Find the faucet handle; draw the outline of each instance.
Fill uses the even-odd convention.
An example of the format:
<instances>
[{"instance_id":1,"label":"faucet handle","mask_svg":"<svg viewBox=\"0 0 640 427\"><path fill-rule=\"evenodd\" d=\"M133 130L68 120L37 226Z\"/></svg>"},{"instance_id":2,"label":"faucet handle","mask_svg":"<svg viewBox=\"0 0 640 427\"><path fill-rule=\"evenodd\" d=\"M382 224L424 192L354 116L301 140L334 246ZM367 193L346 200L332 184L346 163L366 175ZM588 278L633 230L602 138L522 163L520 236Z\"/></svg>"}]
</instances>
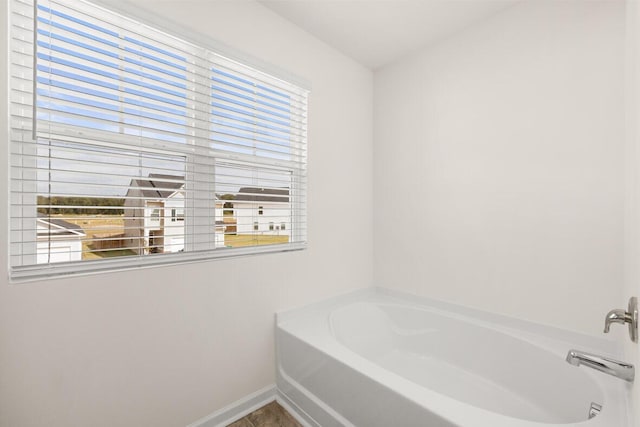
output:
<instances>
[{"instance_id":1,"label":"faucet handle","mask_svg":"<svg viewBox=\"0 0 640 427\"><path fill-rule=\"evenodd\" d=\"M638 343L638 305L636 297L631 297L628 304L628 310L616 309L609 311L605 318L605 322L604 333L608 333L612 323L629 324L629 334L632 341Z\"/></svg>"}]
</instances>

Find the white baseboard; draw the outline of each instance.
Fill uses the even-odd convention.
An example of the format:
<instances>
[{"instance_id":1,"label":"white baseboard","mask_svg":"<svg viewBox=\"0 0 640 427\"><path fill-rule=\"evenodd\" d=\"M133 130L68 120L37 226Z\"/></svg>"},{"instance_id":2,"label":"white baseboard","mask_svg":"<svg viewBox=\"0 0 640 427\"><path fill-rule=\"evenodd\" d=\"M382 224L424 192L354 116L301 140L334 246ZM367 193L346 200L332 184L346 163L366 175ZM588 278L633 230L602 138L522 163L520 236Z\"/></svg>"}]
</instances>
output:
<instances>
[{"instance_id":1,"label":"white baseboard","mask_svg":"<svg viewBox=\"0 0 640 427\"><path fill-rule=\"evenodd\" d=\"M304 427L322 427L314 419L301 409L283 393L279 390L277 390L276 399L277 402Z\"/></svg>"},{"instance_id":2,"label":"white baseboard","mask_svg":"<svg viewBox=\"0 0 640 427\"><path fill-rule=\"evenodd\" d=\"M320 427L315 421L301 410L283 394L278 391L276 385L270 385L230 404L213 413L190 424L185 427L225 427L267 404L276 401L300 423L305 427Z\"/></svg>"},{"instance_id":3,"label":"white baseboard","mask_svg":"<svg viewBox=\"0 0 640 427\"><path fill-rule=\"evenodd\" d=\"M276 399L276 385L270 385L224 407L217 411L187 426L188 427L225 427L254 411Z\"/></svg>"}]
</instances>

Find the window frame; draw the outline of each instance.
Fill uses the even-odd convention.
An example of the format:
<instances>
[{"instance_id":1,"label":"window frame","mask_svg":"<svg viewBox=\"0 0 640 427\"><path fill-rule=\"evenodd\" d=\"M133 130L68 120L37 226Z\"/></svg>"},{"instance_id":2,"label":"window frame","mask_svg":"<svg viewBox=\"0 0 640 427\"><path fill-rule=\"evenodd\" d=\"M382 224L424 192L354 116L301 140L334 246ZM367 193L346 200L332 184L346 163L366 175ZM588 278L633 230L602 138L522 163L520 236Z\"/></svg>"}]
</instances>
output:
<instances>
[{"instance_id":1,"label":"window frame","mask_svg":"<svg viewBox=\"0 0 640 427\"><path fill-rule=\"evenodd\" d=\"M89 260L73 261L66 263L29 264L16 266L10 264L10 281L15 282L38 280L54 277L74 275L93 274L105 272L205 261L257 254L301 250L307 247L305 230L304 239L298 242L290 242L285 245L265 246L254 246L229 250L210 249L202 251L195 247L187 248L187 243L185 238L185 252L166 254L160 256L133 256L93 261ZM84 2L116 13L124 13L154 30L163 31L168 28L167 34L198 45L204 45L210 51L233 59L242 58L240 62L261 72L295 85L309 92L310 86L307 82L286 72L241 53L220 48L220 43L197 34L164 19L151 16L146 12L131 6L123 8L108 4L106 8L100 1ZM292 181L289 193L290 200L300 197L306 200L306 167L302 171L292 169ZM189 218L197 210L189 209L185 205L183 217L179 220L177 211L171 215L171 222L184 221L185 225L190 223ZM292 210L290 230L298 228L295 224L301 220L306 221L306 201L303 211L304 217L300 219L300 214ZM13 26L12 18L16 0L10 0L9 28ZM243 158L243 156L232 156L234 161L239 159L261 165L255 158ZM210 168L215 168L216 160L228 158L223 154L211 158ZM24 216L17 217L11 212L9 218L10 222L16 219L24 220ZM211 221L206 227L215 227L216 218L212 216ZM188 170L185 174L185 183L191 180ZM158 152L164 152L161 142L157 147ZM147 24L145 20L152 18L154 25ZM14 135L10 139L10 148L14 143ZM9 243L11 255L12 240L10 237ZM146 151L154 152L154 148L147 148ZM35 211L38 206L36 202L32 207ZM9 67L14 62L10 58ZM33 118L34 128L37 119ZM301 172L304 176L295 176ZM36 0L34 0L34 10L36 6ZM144 14L146 18L139 18ZM305 134L305 146L307 141Z\"/></svg>"}]
</instances>

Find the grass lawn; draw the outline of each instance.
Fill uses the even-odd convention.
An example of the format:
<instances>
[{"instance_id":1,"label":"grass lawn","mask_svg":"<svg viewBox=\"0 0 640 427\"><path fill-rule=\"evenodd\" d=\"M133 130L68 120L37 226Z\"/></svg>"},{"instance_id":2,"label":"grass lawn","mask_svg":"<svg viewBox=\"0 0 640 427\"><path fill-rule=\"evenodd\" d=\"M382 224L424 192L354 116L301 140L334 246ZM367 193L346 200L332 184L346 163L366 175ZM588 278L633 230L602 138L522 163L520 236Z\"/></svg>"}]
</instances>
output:
<instances>
[{"instance_id":1,"label":"grass lawn","mask_svg":"<svg viewBox=\"0 0 640 427\"><path fill-rule=\"evenodd\" d=\"M131 250L127 249L96 250L93 250L90 245L88 245L83 241L83 259L89 260L94 259L99 259L115 257L128 256L136 255L136 253Z\"/></svg>"},{"instance_id":2,"label":"grass lawn","mask_svg":"<svg viewBox=\"0 0 640 427\"><path fill-rule=\"evenodd\" d=\"M65 215L60 217L69 222L81 226L87 236L83 241L82 249L83 253L82 259L87 260L126 256L135 255L135 252L128 249L96 250L92 249L92 241L93 235L116 235L124 233L124 220L122 216L100 216L90 217L86 215Z\"/></svg>"},{"instance_id":3,"label":"grass lawn","mask_svg":"<svg viewBox=\"0 0 640 427\"><path fill-rule=\"evenodd\" d=\"M242 247L258 245L280 244L289 242L289 236L259 235L251 235L239 234L237 235L225 235L225 246L230 247Z\"/></svg>"},{"instance_id":4,"label":"grass lawn","mask_svg":"<svg viewBox=\"0 0 640 427\"><path fill-rule=\"evenodd\" d=\"M92 246L92 239L94 235L105 236L122 234L124 231L124 221L123 216L100 216L90 217L86 215L67 215L57 215L55 216L82 227L87 236L83 241L83 255L82 259L87 260L136 255L134 251L127 249L95 250ZM240 235L225 235L225 246L230 247L243 247L261 245L281 244L289 242L289 236L238 234Z\"/></svg>"}]
</instances>

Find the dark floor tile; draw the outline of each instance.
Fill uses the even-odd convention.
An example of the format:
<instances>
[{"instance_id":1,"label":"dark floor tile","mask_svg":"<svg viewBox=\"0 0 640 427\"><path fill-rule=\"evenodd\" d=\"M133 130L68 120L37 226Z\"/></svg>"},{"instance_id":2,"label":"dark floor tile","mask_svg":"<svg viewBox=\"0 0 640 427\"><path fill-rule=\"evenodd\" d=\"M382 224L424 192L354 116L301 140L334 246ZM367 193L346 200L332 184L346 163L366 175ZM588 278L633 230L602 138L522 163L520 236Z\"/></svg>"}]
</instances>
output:
<instances>
[{"instance_id":1,"label":"dark floor tile","mask_svg":"<svg viewBox=\"0 0 640 427\"><path fill-rule=\"evenodd\" d=\"M256 427L302 427L302 425L291 416L284 408L274 401L253 412L245 417Z\"/></svg>"},{"instance_id":2,"label":"dark floor tile","mask_svg":"<svg viewBox=\"0 0 640 427\"><path fill-rule=\"evenodd\" d=\"M228 427L256 427L245 417L227 426Z\"/></svg>"}]
</instances>

